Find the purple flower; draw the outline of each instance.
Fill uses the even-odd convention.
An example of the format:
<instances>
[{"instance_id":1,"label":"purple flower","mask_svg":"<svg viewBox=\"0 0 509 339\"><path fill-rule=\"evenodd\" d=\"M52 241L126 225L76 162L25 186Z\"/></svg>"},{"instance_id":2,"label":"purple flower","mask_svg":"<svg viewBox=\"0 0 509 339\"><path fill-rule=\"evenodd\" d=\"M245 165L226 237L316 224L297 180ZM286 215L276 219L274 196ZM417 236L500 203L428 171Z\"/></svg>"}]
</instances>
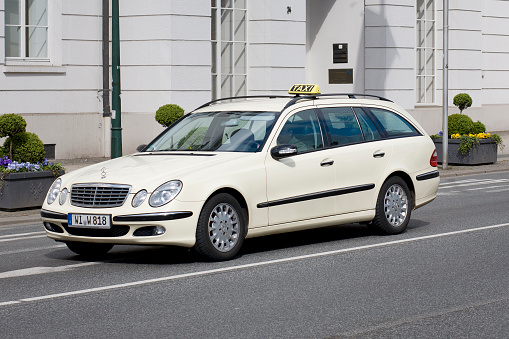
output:
<instances>
[{"instance_id":1,"label":"purple flower","mask_svg":"<svg viewBox=\"0 0 509 339\"><path fill-rule=\"evenodd\" d=\"M7 167L12 161L8 158L10 157L4 156L1 158L0 159L0 166L5 167L3 168L7 168Z\"/></svg>"}]
</instances>

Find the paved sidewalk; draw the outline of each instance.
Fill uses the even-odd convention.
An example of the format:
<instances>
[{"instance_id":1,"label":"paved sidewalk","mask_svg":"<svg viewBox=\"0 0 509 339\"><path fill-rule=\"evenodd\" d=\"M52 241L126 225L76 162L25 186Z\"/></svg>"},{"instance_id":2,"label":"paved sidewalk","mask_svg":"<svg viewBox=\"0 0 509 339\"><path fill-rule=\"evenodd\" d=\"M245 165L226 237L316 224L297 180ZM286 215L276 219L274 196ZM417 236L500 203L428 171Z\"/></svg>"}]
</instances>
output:
<instances>
[{"instance_id":1,"label":"paved sidewalk","mask_svg":"<svg viewBox=\"0 0 509 339\"><path fill-rule=\"evenodd\" d=\"M509 171L509 131L504 131L502 132L493 132L500 135L502 139L507 146L502 150L498 149L498 156L497 163L489 165L467 166L455 166L449 165L448 170L443 170L439 164L440 178L449 178L459 176L508 171ZM0 226L7 225L27 223L38 222L40 219L40 209L31 209L33 210L16 211L12 212L0 211ZM110 158L89 158L85 159L75 159L55 160L55 162L60 162L66 170L66 173L93 164L108 160Z\"/></svg>"}]
</instances>

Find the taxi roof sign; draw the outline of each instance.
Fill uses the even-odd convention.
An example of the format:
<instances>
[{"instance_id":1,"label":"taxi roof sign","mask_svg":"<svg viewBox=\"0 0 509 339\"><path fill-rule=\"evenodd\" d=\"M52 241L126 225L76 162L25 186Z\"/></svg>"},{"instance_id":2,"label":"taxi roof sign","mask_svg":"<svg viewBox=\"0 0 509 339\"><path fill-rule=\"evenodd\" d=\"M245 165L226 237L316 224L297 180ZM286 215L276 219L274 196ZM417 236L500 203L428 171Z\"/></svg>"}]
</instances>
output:
<instances>
[{"instance_id":1,"label":"taxi roof sign","mask_svg":"<svg viewBox=\"0 0 509 339\"><path fill-rule=\"evenodd\" d=\"M290 94L294 94L315 95L320 94L320 89L318 85L314 84L296 84L292 86L288 92Z\"/></svg>"}]
</instances>

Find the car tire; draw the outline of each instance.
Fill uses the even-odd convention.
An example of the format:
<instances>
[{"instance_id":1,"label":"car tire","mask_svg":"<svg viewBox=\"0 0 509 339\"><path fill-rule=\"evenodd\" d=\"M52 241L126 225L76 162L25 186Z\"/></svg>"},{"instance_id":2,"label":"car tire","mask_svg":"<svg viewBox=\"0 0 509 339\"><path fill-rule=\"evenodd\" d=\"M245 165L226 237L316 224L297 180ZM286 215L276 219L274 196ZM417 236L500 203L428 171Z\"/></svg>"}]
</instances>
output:
<instances>
[{"instance_id":1,"label":"car tire","mask_svg":"<svg viewBox=\"0 0 509 339\"><path fill-rule=\"evenodd\" d=\"M206 202L199 216L196 233L196 242L194 249L198 254L208 259L218 261L229 260L236 256L242 245L246 233L247 221L245 214L237 200L230 195L225 193L221 193L214 196Z\"/></svg>"},{"instance_id":2,"label":"car tire","mask_svg":"<svg viewBox=\"0 0 509 339\"><path fill-rule=\"evenodd\" d=\"M79 255L90 257L95 257L105 255L108 251L112 249L114 245L112 244L95 243L75 242L66 242L67 247L73 252Z\"/></svg>"},{"instance_id":3,"label":"car tire","mask_svg":"<svg viewBox=\"0 0 509 339\"><path fill-rule=\"evenodd\" d=\"M376 207L376 214L372 225L379 231L384 234L392 235L401 233L405 231L410 219L412 208L412 199L410 191L406 183L401 177L395 176L396 177L391 177L383 184L378 196Z\"/></svg>"}]
</instances>

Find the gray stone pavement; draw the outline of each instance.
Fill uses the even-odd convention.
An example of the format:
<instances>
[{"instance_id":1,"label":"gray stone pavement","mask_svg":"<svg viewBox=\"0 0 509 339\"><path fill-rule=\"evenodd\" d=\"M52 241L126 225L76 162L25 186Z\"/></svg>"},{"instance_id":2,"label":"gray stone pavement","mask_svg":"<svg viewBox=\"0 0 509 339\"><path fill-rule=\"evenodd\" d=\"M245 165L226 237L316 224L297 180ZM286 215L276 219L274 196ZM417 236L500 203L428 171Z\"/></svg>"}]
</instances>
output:
<instances>
[{"instance_id":1,"label":"gray stone pavement","mask_svg":"<svg viewBox=\"0 0 509 339\"><path fill-rule=\"evenodd\" d=\"M509 131L504 131L500 132L492 132L498 134L499 134L507 147L502 150L498 149L498 154L497 163L488 165L468 166L449 166L447 170L443 170L441 166L438 167L441 178L447 178L470 175L496 172L509 171ZM20 224L40 221L40 209L32 209L30 210L16 211L10 212L4 211L0 211L0 226L5 225ZM86 166L108 160L110 158L88 158L86 159L71 159L57 160L54 162L61 162L67 173Z\"/></svg>"}]
</instances>

